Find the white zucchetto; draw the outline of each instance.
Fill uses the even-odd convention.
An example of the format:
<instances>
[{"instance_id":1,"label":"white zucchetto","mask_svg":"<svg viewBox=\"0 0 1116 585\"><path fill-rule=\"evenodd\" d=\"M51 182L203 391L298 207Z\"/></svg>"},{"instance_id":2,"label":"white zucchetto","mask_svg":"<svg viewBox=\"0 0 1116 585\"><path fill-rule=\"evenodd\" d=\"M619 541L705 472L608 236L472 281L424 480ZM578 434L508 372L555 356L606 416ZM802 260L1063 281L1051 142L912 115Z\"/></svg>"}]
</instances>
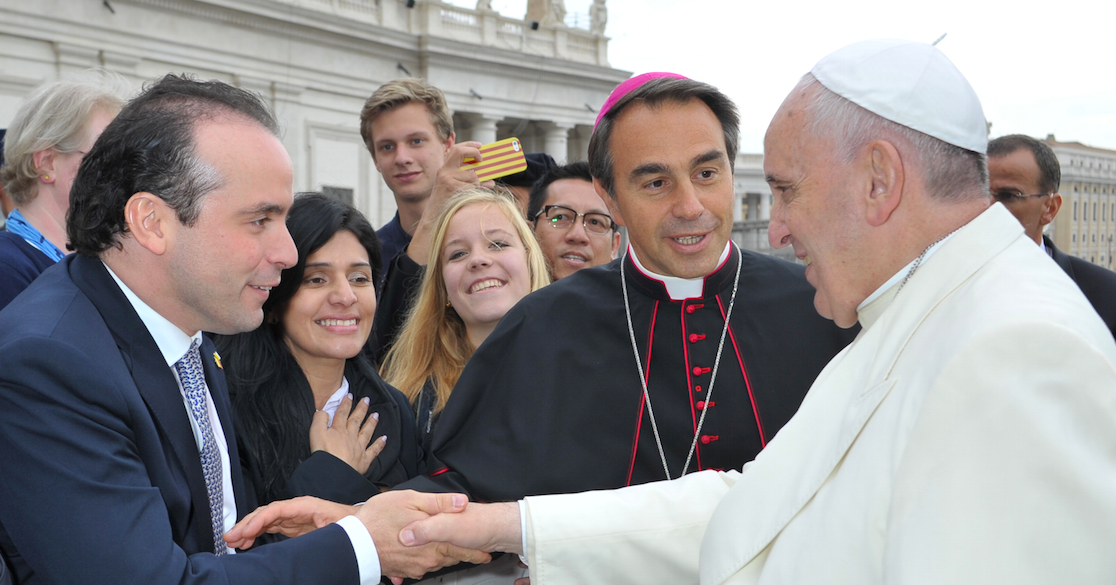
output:
<instances>
[{"instance_id":1,"label":"white zucchetto","mask_svg":"<svg viewBox=\"0 0 1116 585\"><path fill-rule=\"evenodd\" d=\"M824 86L835 93L884 118L962 148L981 153L986 153L988 130L980 101L970 84L949 59L937 48L928 44L894 39L882 39L855 43L838 50L820 60L810 72Z\"/></svg>"}]
</instances>

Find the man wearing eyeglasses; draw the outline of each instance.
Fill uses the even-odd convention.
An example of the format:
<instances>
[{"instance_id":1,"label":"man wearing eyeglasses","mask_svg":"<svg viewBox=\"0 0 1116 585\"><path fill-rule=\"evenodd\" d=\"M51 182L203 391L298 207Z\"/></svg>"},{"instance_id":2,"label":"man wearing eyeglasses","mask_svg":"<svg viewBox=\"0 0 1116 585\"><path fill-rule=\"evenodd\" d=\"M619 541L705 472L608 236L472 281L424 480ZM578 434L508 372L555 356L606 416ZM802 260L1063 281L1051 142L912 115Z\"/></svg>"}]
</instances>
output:
<instances>
[{"instance_id":1,"label":"man wearing eyeglasses","mask_svg":"<svg viewBox=\"0 0 1116 585\"><path fill-rule=\"evenodd\" d=\"M1054 220L1062 203L1062 198L1058 191L1061 177L1059 160L1047 144L1029 136L1014 134L1000 137L990 141L987 150L991 194L994 200L1000 202L1023 224L1027 236L1035 241L1076 283L1116 337L1116 273L1058 250L1050 239L1043 234L1043 228Z\"/></svg>"},{"instance_id":2,"label":"man wearing eyeglasses","mask_svg":"<svg viewBox=\"0 0 1116 585\"><path fill-rule=\"evenodd\" d=\"M532 186L529 199L528 216L549 266L552 278L557 281L581 269L608 263L616 257L621 239L617 225L609 214L605 203L594 190L588 162L578 162L553 168Z\"/></svg>"}]
</instances>

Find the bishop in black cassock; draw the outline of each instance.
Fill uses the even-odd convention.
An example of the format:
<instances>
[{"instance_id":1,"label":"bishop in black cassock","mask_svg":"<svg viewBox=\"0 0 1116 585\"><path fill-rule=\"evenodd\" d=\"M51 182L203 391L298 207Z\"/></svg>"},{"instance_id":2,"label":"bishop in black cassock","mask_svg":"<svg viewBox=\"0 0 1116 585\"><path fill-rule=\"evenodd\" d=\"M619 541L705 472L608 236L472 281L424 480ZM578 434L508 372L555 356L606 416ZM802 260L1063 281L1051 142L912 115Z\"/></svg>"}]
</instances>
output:
<instances>
[{"instance_id":1,"label":"bishop in black cassock","mask_svg":"<svg viewBox=\"0 0 1116 585\"><path fill-rule=\"evenodd\" d=\"M697 443L688 470L737 469L754 457L795 412L817 374L854 337L856 330L843 330L818 315L813 305L814 289L806 282L802 266L749 251L739 251L731 243L724 261L704 281L696 298L673 298L665 283L639 267L630 254L605 266L582 270L526 297L510 311L469 361L440 419L434 437L431 476L417 478L398 487L432 491L463 491L479 501L509 501L532 495L614 488L667 478L650 418L653 411L671 479L679 477L697 433ZM647 381L651 410L645 401L627 324L620 270L624 269L634 334ZM715 381L712 373L739 263L739 285ZM703 411L707 411L699 433L697 429Z\"/></svg>"}]
</instances>

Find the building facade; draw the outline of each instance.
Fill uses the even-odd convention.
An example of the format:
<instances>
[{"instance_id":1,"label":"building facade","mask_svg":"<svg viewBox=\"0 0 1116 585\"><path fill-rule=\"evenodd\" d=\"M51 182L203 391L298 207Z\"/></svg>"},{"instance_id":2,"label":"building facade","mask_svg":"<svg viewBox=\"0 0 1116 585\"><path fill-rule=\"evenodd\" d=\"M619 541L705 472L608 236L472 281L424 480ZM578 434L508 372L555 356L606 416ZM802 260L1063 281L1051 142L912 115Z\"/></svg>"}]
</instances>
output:
<instances>
[{"instance_id":1,"label":"building facade","mask_svg":"<svg viewBox=\"0 0 1116 585\"><path fill-rule=\"evenodd\" d=\"M517 135L529 151L545 151L558 160L583 160L597 110L614 87L631 73L609 67L604 33L551 21L541 23L505 17L489 9L469 9L429 0L0 0L0 128L8 126L22 98L38 84L91 68L102 68L120 74L138 89L145 82L172 72L186 72L205 79L217 79L259 92L272 104L284 130L283 141L294 163L296 191L323 190L354 202L376 227L390 220L395 210L394 199L376 171L359 134L359 113L365 99L382 83L400 77L423 77L444 91L453 114L458 138L486 143Z\"/></svg>"},{"instance_id":2,"label":"building facade","mask_svg":"<svg viewBox=\"0 0 1116 585\"><path fill-rule=\"evenodd\" d=\"M734 183L736 198L734 209L734 222L732 238L741 248L760 252L793 261L797 261L791 247L779 249L772 248L768 239L768 225L771 213L772 193L765 179L762 154L738 153L734 170Z\"/></svg>"},{"instance_id":3,"label":"building facade","mask_svg":"<svg viewBox=\"0 0 1116 585\"><path fill-rule=\"evenodd\" d=\"M1116 237L1116 151L1091 147L1075 142L1058 142L1051 134L1045 141L1055 153L1060 163L1062 176L1059 190L1063 199L1061 210L1046 232L1058 248L1072 255L1110 269L1115 269Z\"/></svg>"},{"instance_id":4,"label":"building facade","mask_svg":"<svg viewBox=\"0 0 1116 585\"><path fill-rule=\"evenodd\" d=\"M217 79L259 92L270 102L284 129L283 141L294 163L296 191L321 190L355 203L376 227L388 222L396 210L393 196L376 171L359 133L359 112L365 99L381 84L397 77L423 76L446 93L458 139L488 143L512 136L519 136L528 152L545 151L559 161L584 160L597 111L613 88L632 74L609 66L602 0L590 18L547 16L560 1L530 4L523 20L500 15L482 1L476 10L428 0L0 0L0 128L7 127L25 94L39 84L93 68L105 69L121 75L136 88L169 72L186 72L205 79ZM771 196L763 176L762 155L741 153L735 162L734 240L744 248L793 258L793 252L772 250L766 238Z\"/></svg>"}]
</instances>

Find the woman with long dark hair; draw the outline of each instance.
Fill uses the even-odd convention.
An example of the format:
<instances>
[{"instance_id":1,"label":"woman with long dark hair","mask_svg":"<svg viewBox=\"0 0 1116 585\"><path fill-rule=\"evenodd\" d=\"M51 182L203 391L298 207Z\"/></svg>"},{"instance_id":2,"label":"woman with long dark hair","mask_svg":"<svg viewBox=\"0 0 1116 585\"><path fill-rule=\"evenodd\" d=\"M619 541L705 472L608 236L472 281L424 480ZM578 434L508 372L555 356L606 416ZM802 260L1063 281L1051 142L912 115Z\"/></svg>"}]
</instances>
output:
<instances>
[{"instance_id":1,"label":"woman with long dark hair","mask_svg":"<svg viewBox=\"0 0 1116 585\"><path fill-rule=\"evenodd\" d=\"M254 487L260 504L303 494L348 504L365 500L385 488L424 472L422 451L406 397L384 382L360 354L370 332L380 271L379 244L370 223L351 205L314 193L296 196L286 222L298 252L298 264L286 270L264 306L264 323L252 332L216 338L237 419L237 437L246 478Z\"/></svg>"}]
</instances>

